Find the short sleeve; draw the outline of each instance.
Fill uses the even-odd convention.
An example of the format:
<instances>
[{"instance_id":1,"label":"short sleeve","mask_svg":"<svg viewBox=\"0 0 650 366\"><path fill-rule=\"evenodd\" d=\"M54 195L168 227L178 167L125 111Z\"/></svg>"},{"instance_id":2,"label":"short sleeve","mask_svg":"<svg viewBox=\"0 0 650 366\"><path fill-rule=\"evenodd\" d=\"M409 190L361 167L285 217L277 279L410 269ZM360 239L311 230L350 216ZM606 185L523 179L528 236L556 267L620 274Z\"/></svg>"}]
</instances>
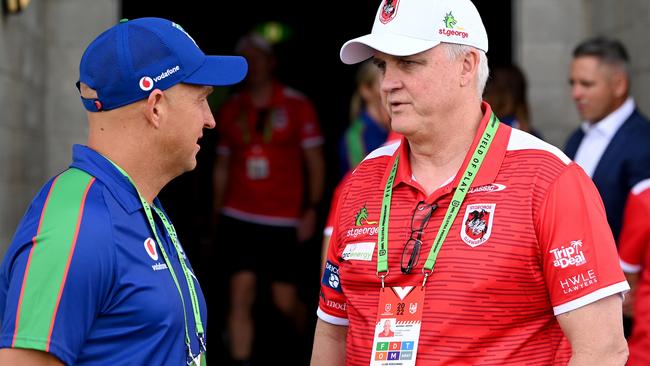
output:
<instances>
[{"instance_id":1,"label":"short sleeve","mask_svg":"<svg viewBox=\"0 0 650 366\"><path fill-rule=\"evenodd\" d=\"M548 188L536 218L536 230L540 247L543 270L555 315L570 311L616 293L627 291L629 287L620 268L615 243L606 218L604 207L597 190L589 177L575 163L571 163Z\"/></svg>"},{"instance_id":2,"label":"short sleeve","mask_svg":"<svg viewBox=\"0 0 650 366\"><path fill-rule=\"evenodd\" d=\"M622 268L625 273L639 273L642 269L642 265L650 239L650 226L648 223L648 215L650 215L650 188L636 192L634 188L628 198L624 214L622 230L619 240L619 254Z\"/></svg>"},{"instance_id":3,"label":"short sleeve","mask_svg":"<svg viewBox=\"0 0 650 366\"><path fill-rule=\"evenodd\" d=\"M336 187L333 193L331 201L329 213L328 214L324 231L324 235L331 236L338 212L337 208L342 189L349 174L348 172L343 178Z\"/></svg>"},{"instance_id":4,"label":"short sleeve","mask_svg":"<svg viewBox=\"0 0 650 366\"><path fill-rule=\"evenodd\" d=\"M312 104L308 101L304 100L299 110L300 128L300 136L301 146L305 149L322 145L324 141L320 128L315 110Z\"/></svg>"},{"instance_id":5,"label":"short sleeve","mask_svg":"<svg viewBox=\"0 0 650 366\"><path fill-rule=\"evenodd\" d=\"M326 322L337 325L348 325L346 297L343 291L339 269L341 258L337 253L340 245L338 232L339 212L341 200L345 193L345 179L336 189L341 191L338 199L336 199L336 205L330 208L330 218L332 221L332 232L327 253L327 258L320 285L320 292L319 307L316 313L320 319Z\"/></svg>"},{"instance_id":6,"label":"short sleeve","mask_svg":"<svg viewBox=\"0 0 650 366\"><path fill-rule=\"evenodd\" d=\"M12 347L33 349L49 352L68 365L74 363L98 314L106 303L113 285L114 255L111 245L112 236L109 216L103 201L102 191L92 178L80 193L64 185L69 183L59 182L60 187L55 186L44 201L29 211L19 227L0 268L0 348Z\"/></svg>"}]
</instances>

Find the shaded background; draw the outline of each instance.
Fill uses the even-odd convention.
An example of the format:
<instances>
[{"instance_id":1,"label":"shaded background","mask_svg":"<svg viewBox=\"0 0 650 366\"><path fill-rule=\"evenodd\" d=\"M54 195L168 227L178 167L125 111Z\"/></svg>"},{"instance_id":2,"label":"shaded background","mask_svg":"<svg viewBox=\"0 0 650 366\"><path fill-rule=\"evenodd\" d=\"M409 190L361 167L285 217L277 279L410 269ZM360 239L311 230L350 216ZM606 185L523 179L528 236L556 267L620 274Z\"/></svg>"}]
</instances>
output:
<instances>
[{"instance_id":1,"label":"shaded background","mask_svg":"<svg viewBox=\"0 0 650 366\"><path fill-rule=\"evenodd\" d=\"M345 40L369 32L379 0L318 3L301 1L269 2L238 1L228 2L85 0L34 0L20 13L9 15L3 11L0 15L0 256L4 251L30 200L47 178L68 167L72 143L85 143L87 129L84 115L74 83L77 79L79 59L87 43L122 17L163 16L182 24L207 53L231 53L236 39L253 25L266 20L282 21L293 27L295 38L281 49L279 75L282 80L302 91L314 101L327 142L325 146L328 162L328 197L337 176L335 146L348 121L348 101L353 89L354 66L343 65L338 59L338 50ZM602 34L619 38L627 45L631 58L632 91L641 110L650 113L650 48L645 35L650 24L650 2L646 0L613 1L609 0L475 0L488 29L490 44L488 55L492 66L512 60L520 64L528 76L533 125L554 145L562 146L569 132L578 126L579 120L568 91L567 78L571 52L576 43L587 37ZM197 172L180 177L164 190L163 199L179 230L210 298L210 343L212 359L216 362L222 353L220 327L228 298L223 286L225 279L220 276L220 264L228 259L219 257L218 245L200 244L211 200L209 190L213 140L206 136ZM303 299L314 312L316 299L319 243L317 238L308 248L304 263L292 264L304 277ZM275 351L291 353L292 344Z\"/></svg>"},{"instance_id":2,"label":"shaded background","mask_svg":"<svg viewBox=\"0 0 650 366\"><path fill-rule=\"evenodd\" d=\"M321 233L331 193L338 180L338 143L341 135L348 124L349 102L353 90L356 66L344 65L338 57L341 45L349 39L368 33L372 26L378 2L366 0L335 3L316 3L305 1L259 2L236 1L230 2L194 2L193 6L179 7L151 1L122 1L121 17L130 19L147 16L168 18L182 25L207 54L231 54L240 36L261 22L276 21L285 24L291 31L290 38L277 46L278 66L275 75L282 81L307 95L315 105L326 142L327 182L324 206L316 237L304 246L301 263L276 263L282 266L292 266L300 279L300 294L308 309L309 320L307 333L302 336L292 333L280 313L272 308L267 282L260 280L255 315L257 329L254 357L268 362L268 355L282 349L286 354L282 364L306 364L311 350L318 295ZM212 208L211 174L215 156L216 130L206 131L198 159L197 169L173 181L161 193L161 199L170 215L195 269L209 303L210 361L220 363L227 361L225 330L228 296L228 275L219 265L229 259L219 255L225 245L240 245L244 243L225 243L207 236L210 231L208 219ZM510 1L502 1L499 6L488 6L490 0L475 0L488 31L490 45L489 60L491 65L510 63L512 54L511 49ZM217 109L227 89L217 90L213 103L213 113Z\"/></svg>"}]
</instances>

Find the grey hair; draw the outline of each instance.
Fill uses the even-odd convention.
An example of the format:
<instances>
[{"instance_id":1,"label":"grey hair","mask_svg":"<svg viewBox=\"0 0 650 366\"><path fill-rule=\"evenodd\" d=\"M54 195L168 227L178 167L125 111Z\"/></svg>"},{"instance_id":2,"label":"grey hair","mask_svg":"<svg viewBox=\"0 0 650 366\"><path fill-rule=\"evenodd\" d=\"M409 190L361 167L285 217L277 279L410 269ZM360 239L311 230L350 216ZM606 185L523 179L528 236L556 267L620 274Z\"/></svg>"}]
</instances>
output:
<instances>
[{"instance_id":1,"label":"grey hair","mask_svg":"<svg viewBox=\"0 0 650 366\"><path fill-rule=\"evenodd\" d=\"M478 51L479 55L479 63L477 73L477 95L481 98L487 82L489 75L489 70L487 58L485 52L481 50L471 46L461 44L449 43L444 43L446 49L451 60L455 60L463 56L473 50Z\"/></svg>"}]
</instances>

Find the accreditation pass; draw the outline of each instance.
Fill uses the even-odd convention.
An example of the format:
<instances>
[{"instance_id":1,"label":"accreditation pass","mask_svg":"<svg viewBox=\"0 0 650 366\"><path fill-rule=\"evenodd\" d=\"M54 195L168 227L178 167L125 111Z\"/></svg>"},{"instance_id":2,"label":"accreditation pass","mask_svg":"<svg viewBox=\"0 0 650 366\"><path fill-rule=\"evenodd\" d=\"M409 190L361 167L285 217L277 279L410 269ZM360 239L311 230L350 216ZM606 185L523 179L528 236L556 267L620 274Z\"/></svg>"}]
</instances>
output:
<instances>
[{"instance_id":1,"label":"accreditation pass","mask_svg":"<svg viewBox=\"0 0 650 366\"><path fill-rule=\"evenodd\" d=\"M380 289L380 295L370 366L404 366L415 365L419 337L420 333L424 295L424 289L420 286L409 286L405 287L389 287Z\"/></svg>"}]
</instances>

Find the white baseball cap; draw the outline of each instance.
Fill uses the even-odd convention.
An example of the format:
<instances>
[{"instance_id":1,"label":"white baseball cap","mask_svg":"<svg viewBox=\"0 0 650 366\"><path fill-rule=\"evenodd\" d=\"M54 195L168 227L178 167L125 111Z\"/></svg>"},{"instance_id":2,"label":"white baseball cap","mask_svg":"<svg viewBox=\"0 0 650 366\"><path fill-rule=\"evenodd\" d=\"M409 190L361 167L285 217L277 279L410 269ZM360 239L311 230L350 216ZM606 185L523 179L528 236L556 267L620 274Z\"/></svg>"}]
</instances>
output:
<instances>
[{"instance_id":1,"label":"white baseball cap","mask_svg":"<svg viewBox=\"0 0 650 366\"><path fill-rule=\"evenodd\" d=\"M358 63L372 57L375 51L397 56L406 56L425 51L436 46L442 42L468 45L487 52L488 48L488 41L487 34L479 13L473 3L469 0L382 0L378 10L372 30L370 34L350 40L343 45L340 52L340 59L347 64Z\"/></svg>"}]
</instances>

